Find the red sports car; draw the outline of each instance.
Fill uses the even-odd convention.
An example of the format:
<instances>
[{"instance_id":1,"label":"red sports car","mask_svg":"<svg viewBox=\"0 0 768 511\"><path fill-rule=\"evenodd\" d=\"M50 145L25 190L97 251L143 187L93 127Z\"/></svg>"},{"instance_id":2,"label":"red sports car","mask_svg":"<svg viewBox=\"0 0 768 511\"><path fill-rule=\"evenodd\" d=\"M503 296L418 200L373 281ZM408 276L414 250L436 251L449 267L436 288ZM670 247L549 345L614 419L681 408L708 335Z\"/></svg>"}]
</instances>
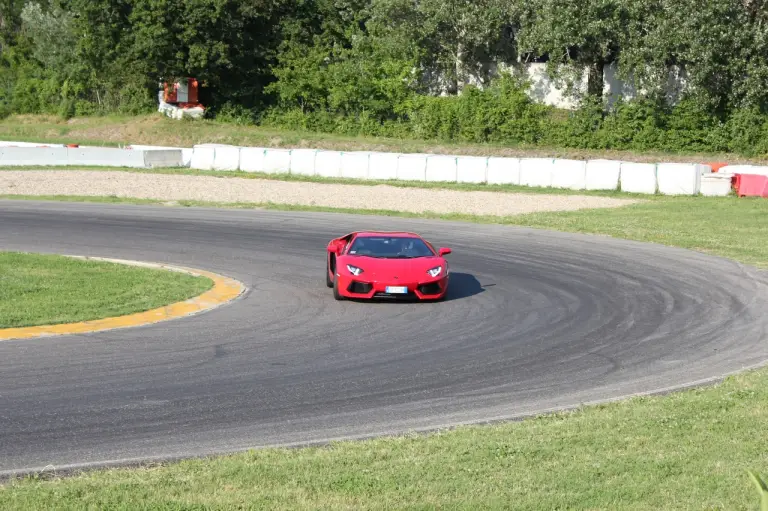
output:
<instances>
[{"instance_id":1,"label":"red sports car","mask_svg":"<svg viewBox=\"0 0 768 511\"><path fill-rule=\"evenodd\" d=\"M405 232L354 232L330 241L327 247L326 285L334 289L334 299L355 298L365 299L380 298L407 298L423 300L439 300L445 297L449 281L449 267L443 256L452 253L449 248L435 249L432 245L417 234Z\"/></svg>"}]
</instances>

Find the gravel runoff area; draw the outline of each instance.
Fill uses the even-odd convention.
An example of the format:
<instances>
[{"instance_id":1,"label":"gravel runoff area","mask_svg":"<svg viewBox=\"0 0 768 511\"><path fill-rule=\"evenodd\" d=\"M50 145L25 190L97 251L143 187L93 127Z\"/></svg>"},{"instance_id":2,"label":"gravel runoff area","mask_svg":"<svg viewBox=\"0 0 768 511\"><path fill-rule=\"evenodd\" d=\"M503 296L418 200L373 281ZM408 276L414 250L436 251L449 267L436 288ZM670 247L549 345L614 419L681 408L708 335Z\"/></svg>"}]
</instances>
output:
<instances>
[{"instance_id":1,"label":"gravel runoff area","mask_svg":"<svg viewBox=\"0 0 768 511\"><path fill-rule=\"evenodd\" d=\"M564 211L591 208L606 208L623 206L640 201L635 200L594 196L514 193L395 187L386 185L375 186L237 178L222 178L207 176L156 174L115 171L85 171L71 170L14 171L0 171L0 194L27 195L57 195L110 196L167 201L180 201L185 200L230 203L240 202L255 203L272 203L337 208L388 210L418 213L427 212L503 216L544 211Z\"/></svg>"}]
</instances>

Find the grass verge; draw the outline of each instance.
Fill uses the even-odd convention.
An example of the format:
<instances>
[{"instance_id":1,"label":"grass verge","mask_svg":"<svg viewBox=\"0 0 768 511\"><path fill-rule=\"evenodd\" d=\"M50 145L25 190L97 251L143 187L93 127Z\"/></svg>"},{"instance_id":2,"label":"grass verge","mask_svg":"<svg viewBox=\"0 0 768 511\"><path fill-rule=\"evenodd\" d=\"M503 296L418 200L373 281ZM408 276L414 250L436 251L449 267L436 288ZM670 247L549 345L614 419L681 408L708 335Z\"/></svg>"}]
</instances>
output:
<instances>
[{"instance_id":1,"label":"grass verge","mask_svg":"<svg viewBox=\"0 0 768 511\"><path fill-rule=\"evenodd\" d=\"M66 121L53 116L29 115L14 115L0 121L0 140L60 143L74 143L85 145L115 146L129 144L156 145L179 147L189 147L201 143L219 143L246 146L269 147L316 148L347 151L364 150L392 152L505 156L514 157L548 157L584 159L604 158L643 162L695 162L726 161L732 163L765 163L765 160L746 158L732 154L645 152L590 150L533 147L521 145L513 147L487 144L467 144L366 137L344 137L312 132L277 130L205 120L179 122L156 114L141 116L78 117Z\"/></svg>"},{"instance_id":2,"label":"grass verge","mask_svg":"<svg viewBox=\"0 0 768 511\"><path fill-rule=\"evenodd\" d=\"M8 328L68 323L106 318L141 312L194 297L212 288L213 283L210 279L165 270L134 267L115 263L79 260L62 256L8 252L0 252L0 328Z\"/></svg>"},{"instance_id":3,"label":"grass verge","mask_svg":"<svg viewBox=\"0 0 768 511\"><path fill-rule=\"evenodd\" d=\"M436 434L339 443L326 447L290 450L271 449L201 460L191 460L151 468L103 470L63 479L27 478L0 488L0 509L126 509L136 504L153 509L496 509L754 509L760 499L746 470L768 473L768 456L763 439L768 417L768 370L762 369L731 377L721 384L660 397L645 397L501 425L464 427ZM493 222L613 236L679 246L717 254L768 268L768 201L755 199L666 198L617 209L535 214L504 218L442 217L454 220ZM122 199L87 198L119 203ZM278 207L282 209L317 210L313 208Z\"/></svg>"}]
</instances>

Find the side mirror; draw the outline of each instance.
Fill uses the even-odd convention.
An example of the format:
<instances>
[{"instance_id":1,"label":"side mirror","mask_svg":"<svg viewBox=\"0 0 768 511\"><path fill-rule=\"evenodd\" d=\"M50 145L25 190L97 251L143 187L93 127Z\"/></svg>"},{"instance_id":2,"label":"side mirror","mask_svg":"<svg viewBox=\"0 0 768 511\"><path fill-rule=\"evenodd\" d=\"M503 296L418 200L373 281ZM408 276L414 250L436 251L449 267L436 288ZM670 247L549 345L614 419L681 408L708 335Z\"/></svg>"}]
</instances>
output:
<instances>
[{"instance_id":1,"label":"side mirror","mask_svg":"<svg viewBox=\"0 0 768 511\"><path fill-rule=\"evenodd\" d=\"M441 257L448 254L451 254L452 252L450 248L440 248L439 251L439 256L441 256Z\"/></svg>"},{"instance_id":2,"label":"side mirror","mask_svg":"<svg viewBox=\"0 0 768 511\"><path fill-rule=\"evenodd\" d=\"M342 246L342 243L338 240L334 240L328 244L327 249L328 252L337 254L339 253Z\"/></svg>"}]
</instances>

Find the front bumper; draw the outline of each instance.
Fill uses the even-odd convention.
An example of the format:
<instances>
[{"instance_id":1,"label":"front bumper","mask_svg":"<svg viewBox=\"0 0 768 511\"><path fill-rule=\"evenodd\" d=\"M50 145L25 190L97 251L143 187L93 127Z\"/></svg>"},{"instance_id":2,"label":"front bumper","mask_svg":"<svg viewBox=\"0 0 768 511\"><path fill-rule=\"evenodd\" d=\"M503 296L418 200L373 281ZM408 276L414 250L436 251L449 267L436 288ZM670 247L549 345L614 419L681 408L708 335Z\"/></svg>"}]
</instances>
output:
<instances>
[{"instance_id":1,"label":"front bumper","mask_svg":"<svg viewBox=\"0 0 768 511\"><path fill-rule=\"evenodd\" d=\"M367 299L407 299L430 300L443 298L447 292L449 280L449 275L436 278L427 277L418 281L403 281L397 280L389 281L342 275L337 275L339 287L339 293L346 298ZM387 286L400 287L407 287L407 294L396 293L392 294L386 292Z\"/></svg>"}]
</instances>

